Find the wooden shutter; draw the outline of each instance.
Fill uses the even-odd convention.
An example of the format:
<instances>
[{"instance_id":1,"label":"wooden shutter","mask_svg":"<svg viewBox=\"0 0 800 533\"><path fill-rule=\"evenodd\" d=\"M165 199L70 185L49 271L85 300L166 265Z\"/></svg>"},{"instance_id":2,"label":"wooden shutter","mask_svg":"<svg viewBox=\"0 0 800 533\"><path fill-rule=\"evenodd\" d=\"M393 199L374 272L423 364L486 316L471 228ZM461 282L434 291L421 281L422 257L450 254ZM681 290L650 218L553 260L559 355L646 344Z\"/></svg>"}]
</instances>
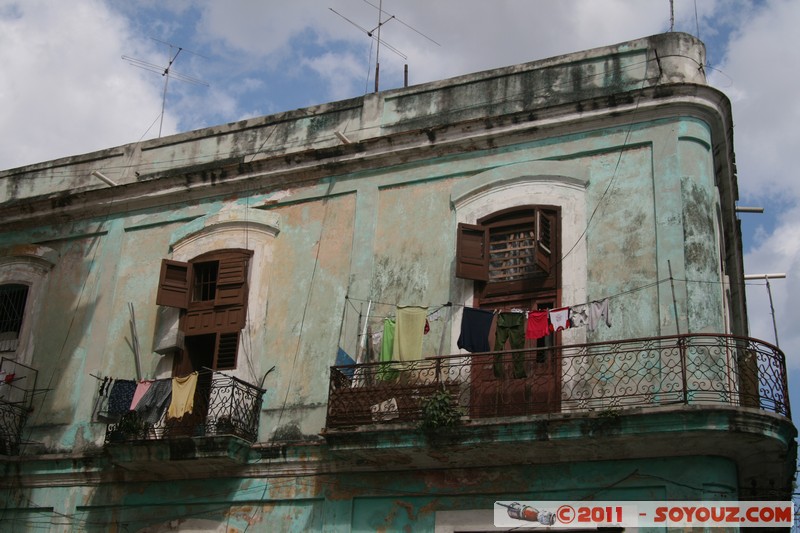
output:
<instances>
[{"instance_id":1,"label":"wooden shutter","mask_svg":"<svg viewBox=\"0 0 800 533\"><path fill-rule=\"evenodd\" d=\"M552 254L555 224L554 223L554 217L540 210L537 210L536 223L536 240L535 261L537 266L544 272L549 273L552 268L554 259Z\"/></svg>"},{"instance_id":2,"label":"wooden shutter","mask_svg":"<svg viewBox=\"0 0 800 533\"><path fill-rule=\"evenodd\" d=\"M460 278L478 281L488 281L489 277L488 264L489 266L488 231L482 226L459 223L456 243L457 247L456 254L456 276Z\"/></svg>"},{"instance_id":3,"label":"wooden shutter","mask_svg":"<svg viewBox=\"0 0 800 533\"><path fill-rule=\"evenodd\" d=\"M215 352L215 358L214 369L218 370L235 369L239 340L239 331L233 332L219 333L217 337L217 344Z\"/></svg>"},{"instance_id":4,"label":"wooden shutter","mask_svg":"<svg viewBox=\"0 0 800 533\"><path fill-rule=\"evenodd\" d=\"M247 271L248 259L238 256L232 257L224 257L219 260L219 264L215 299L214 306L245 306L247 298Z\"/></svg>"},{"instance_id":5,"label":"wooden shutter","mask_svg":"<svg viewBox=\"0 0 800 533\"><path fill-rule=\"evenodd\" d=\"M187 309L189 300L191 273L191 265L187 263L164 259L162 260L156 304L183 309Z\"/></svg>"}]
</instances>

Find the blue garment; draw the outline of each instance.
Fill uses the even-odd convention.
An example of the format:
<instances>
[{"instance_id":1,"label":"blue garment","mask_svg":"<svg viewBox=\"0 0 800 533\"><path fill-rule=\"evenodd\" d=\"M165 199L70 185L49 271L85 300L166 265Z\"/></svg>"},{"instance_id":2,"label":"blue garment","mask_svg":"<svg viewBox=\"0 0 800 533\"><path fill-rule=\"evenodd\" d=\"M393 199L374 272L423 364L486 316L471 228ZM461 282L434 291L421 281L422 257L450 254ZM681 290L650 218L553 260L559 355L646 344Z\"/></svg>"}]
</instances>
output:
<instances>
[{"instance_id":1,"label":"blue garment","mask_svg":"<svg viewBox=\"0 0 800 533\"><path fill-rule=\"evenodd\" d=\"M108 401L108 414L111 416L118 416L126 413L130 410L133 398L137 385L136 381L130 380L116 380L112 386Z\"/></svg>"},{"instance_id":2,"label":"blue garment","mask_svg":"<svg viewBox=\"0 0 800 533\"><path fill-rule=\"evenodd\" d=\"M351 365L355 365L356 363L340 346L338 349L335 366ZM340 368L339 371L350 379L352 379L355 371L355 367L349 367L347 368Z\"/></svg>"},{"instance_id":3,"label":"blue garment","mask_svg":"<svg viewBox=\"0 0 800 533\"><path fill-rule=\"evenodd\" d=\"M462 315L461 330L457 343L458 348L474 353L490 351L489 338L489 334L493 318L493 312L469 307L465 307Z\"/></svg>"}]
</instances>

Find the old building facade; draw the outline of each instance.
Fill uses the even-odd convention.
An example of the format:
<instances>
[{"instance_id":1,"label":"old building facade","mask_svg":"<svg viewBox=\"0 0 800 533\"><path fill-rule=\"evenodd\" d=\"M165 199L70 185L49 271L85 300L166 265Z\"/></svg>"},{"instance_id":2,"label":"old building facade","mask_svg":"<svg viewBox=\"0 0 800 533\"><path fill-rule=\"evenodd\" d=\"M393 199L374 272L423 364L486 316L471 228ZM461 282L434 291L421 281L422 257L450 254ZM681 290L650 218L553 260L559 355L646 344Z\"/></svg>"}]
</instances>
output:
<instances>
[{"instance_id":1,"label":"old building facade","mask_svg":"<svg viewBox=\"0 0 800 533\"><path fill-rule=\"evenodd\" d=\"M789 499L794 470L796 429L791 421L783 353L766 342L748 338L730 103L705 81L703 44L687 34L668 33L621 44L104 150L0 172L0 344L5 388L2 405L2 520L15 530L216 531L490 530L497 500L686 500Z\"/></svg>"}]
</instances>

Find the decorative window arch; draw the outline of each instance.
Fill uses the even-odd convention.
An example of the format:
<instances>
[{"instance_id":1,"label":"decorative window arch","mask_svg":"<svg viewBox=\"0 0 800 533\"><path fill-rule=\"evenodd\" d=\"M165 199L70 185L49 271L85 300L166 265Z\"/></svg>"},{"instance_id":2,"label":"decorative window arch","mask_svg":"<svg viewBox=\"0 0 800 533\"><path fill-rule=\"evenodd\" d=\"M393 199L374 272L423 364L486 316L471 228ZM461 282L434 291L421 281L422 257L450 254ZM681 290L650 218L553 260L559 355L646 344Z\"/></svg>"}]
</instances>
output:
<instances>
[{"instance_id":1,"label":"decorative window arch","mask_svg":"<svg viewBox=\"0 0 800 533\"><path fill-rule=\"evenodd\" d=\"M42 245L26 244L0 250L0 306L4 307L0 315L0 355L24 364L30 364L33 358L35 339L33 333L36 329L44 296L44 289L48 275L58 259L58 252Z\"/></svg>"},{"instance_id":2,"label":"decorative window arch","mask_svg":"<svg viewBox=\"0 0 800 533\"><path fill-rule=\"evenodd\" d=\"M249 209L236 208L197 219L178 229L171 238L172 258L162 260L156 303L165 311L157 329L155 350L162 354L185 349L190 352L203 353L204 360L214 369L236 369L242 330L248 322L263 323L266 305L248 306L249 301L265 301L268 293L270 267L272 262L272 241L279 233L277 216L273 213ZM164 341L160 332L168 332L169 343Z\"/></svg>"},{"instance_id":3,"label":"decorative window arch","mask_svg":"<svg viewBox=\"0 0 800 533\"><path fill-rule=\"evenodd\" d=\"M472 234L473 242L469 244L456 236L456 248L472 245L472 266L459 265L460 250L456 250L455 271L457 279L454 288L453 301L472 307L476 300L488 293L479 294L482 284L473 282L478 272L485 272L480 260L480 248L487 226L501 225L516 213L528 210L528 217L534 219L530 229L538 247L546 246L550 250L548 275L552 275L557 264L560 269L560 278L557 289L562 302L586 302L587 286L587 258L585 244L581 243L586 224L586 189L588 185L588 168L576 162L548 161L533 161L496 167L459 181L451 191L451 204L459 230L471 226L480 227ZM565 342L582 342L580 330L565 332ZM460 311L457 307L453 323L452 339L458 339L460 322L457 315ZM542 287L545 278L541 275L532 275L527 284ZM536 227L537 208L548 219ZM483 250L491 249L487 240ZM541 264L542 271L547 271L548 267ZM453 352L459 350L453 341ZM513 285L507 285L507 289L513 289ZM550 228L550 236L545 235Z\"/></svg>"}]
</instances>

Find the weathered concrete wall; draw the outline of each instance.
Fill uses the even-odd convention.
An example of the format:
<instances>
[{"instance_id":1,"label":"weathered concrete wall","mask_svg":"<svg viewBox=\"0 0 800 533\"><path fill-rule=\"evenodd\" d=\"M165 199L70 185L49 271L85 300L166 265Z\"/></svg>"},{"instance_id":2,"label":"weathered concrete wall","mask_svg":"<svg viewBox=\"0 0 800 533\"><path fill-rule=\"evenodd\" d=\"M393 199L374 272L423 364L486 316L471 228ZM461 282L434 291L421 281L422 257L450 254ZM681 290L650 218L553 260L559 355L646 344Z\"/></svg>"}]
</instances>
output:
<instances>
[{"instance_id":1,"label":"weathered concrete wall","mask_svg":"<svg viewBox=\"0 0 800 533\"><path fill-rule=\"evenodd\" d=\"M454 277L456 227L504 208L539 204L561 208L560 305L569 306L609 297L612 325L592 332L576 328L562 333L564 344L698 332L728 332L726 308L722 274L739 275L740 243L734 241L721 259L721 236L728 233L736 197L728 105L720 94L704 86L702 45L689 35L670 34L571 55L212 128L0 173L0 259L26 244L51 248L52 266L43 269L29 360L40 372L41 393L29 419L22 459L5 470L29 485L9 493L11 513L29 521L31 503L53 509L51 530L69 530L55 523L62 512L92 531L113 523L132 531L164 531L171 527L263 531L431 529L454 512L490 510L495 499L595 498L618 499L672 499L737 498L736 461L714 457L617 460L532 466L448 468L448 451L425 451L442 469L405 470L401 453L391 473L369 458L332 473L331 449L320 434L325 425L330 368L340 346L355 358L365 319L376 332L399 304L437 307L452 301L424 339L423 356L455 352L462 306L473 303L474 283ZM225 246L252 250L248 312L234 375L266 387L254 463L192 480L192 464L169 460L170 472L132 474L110 466L110 454L102 448L105 425L91 420L100 376L135 379L128 304L135 306L143 378L170 376L172 357L152 351L159 314L155 299L161 259L186 260ZM401 449L407 434L375 440L375 449ZM690 356L722 370L729 362L697 349ZM90 174L99 169L121 185L109 189Z\"/></svg>"},{"instance_id":2,"label":"weathered concrete wall","mask_svg":"<svg viewBox=\"0 0 800 533\"><path fill-rule=\"evenodd\" d=\"M103 485L75 490L56 488L31 494L40 507L35 514L25 508L25 495L4 509L4 523L15 523L14 531L35 530L35 523L51 531L106 531L125 530L146 533L173 531L305 532L310 531L434 531L436 526L445 527L462 517L471 517L472 524L491 529L495 501L664 500L694 500L735 501L738 497L735 465L731 461L716 457L691 456L677 459L625 460L601 463L580 462L558 465L525 465L514 468L455 469L412 472L355 473L311 478L284 477L252 479L188 480L177 482L128 483L125 487Z\"/></svg>"},{"instance_id":3,"label":"weathered concrete wall","mask_svg":"<svg viewBox=\"0 0 800 533\"><path fill-rule=\"evenodd\" d=\"M311 187L242 193L85 222L71 231L58 226L4 236L11 241L36 241L57 250L60 258L47 283L52 303L45 309L37 336L43 339L35 359L52 389L42 407L44 441L54 440L51 424L87 426L94 397L81 393L96 384L89 374L135 378L135 363L130 341L128 302L135 306L144 377L168 376L171 359L151 352L158 308L154 304L160 260L166 258L188 260L200 251L175 253L171 247L201 222L239 208L269 213L281 229L267 247L269 263L253 262L250 317L241 348L238 375L254 383L274 364L267 386L262 438L313 439L325 424L328 367L334 363L337 345L355 346L360 329L351 322L343 329L348 297L360 302L374 301L369 323L379 332L382 317L394 315L393 304L436 307L449 302L470 304L473 283L454 279L456 223L466 217L475 218L506 207L542 202L562 206L563 306L610 298L612 326L571 332L565 342L598 341L691 332L724 331L724 322L712 155L705 144L691 139L708 135L707 128L694 121L670 120L597 130L445 158L432 158L424 165L383 169L370 174L351 174ZM424 354L454 353L460 315L457 309L451 320L436 320L425 339ZM477 175L479 196L489 199L478 209L452 207L453 194ZM564 179L551 176L557 171L583 186L567 185L574 197L556 192ZM539 189L508 188L505 179L533 181ZM71 449L75 432L64 427L65 435L52 445ZM77 440L96 441L103 429L96 426ZM670 265L678 288L673 302L669 274ZM247 247L246 224L238 232ZM675 324L675 306L682 321ZM232 243L229 235L218 244Z\"/></svg>"}]
</instances>

